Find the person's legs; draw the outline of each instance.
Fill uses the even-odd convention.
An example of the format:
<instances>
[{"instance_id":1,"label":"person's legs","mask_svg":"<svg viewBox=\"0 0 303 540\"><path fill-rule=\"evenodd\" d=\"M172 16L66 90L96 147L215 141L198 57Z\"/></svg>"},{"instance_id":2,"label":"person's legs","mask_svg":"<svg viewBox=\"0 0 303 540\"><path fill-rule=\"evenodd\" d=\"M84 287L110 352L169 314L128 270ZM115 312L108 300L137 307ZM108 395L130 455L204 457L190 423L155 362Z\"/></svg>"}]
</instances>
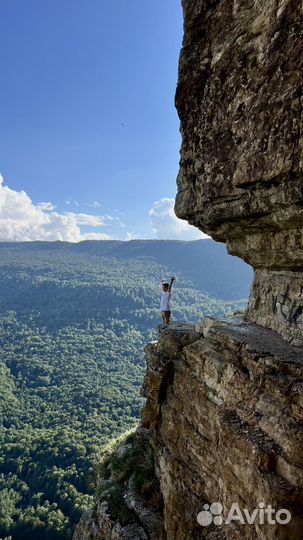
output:
<instances>
[{"instance_id":1,"label":"person's legs","mask_svg":"<svg viewBox=\"0 0 303 540\"><path fill-rule=\"evenodd\" d=\"M169 325L171 313L170 311L166 311L164 312L165 316L165 324L168 325Z\"/></svg>"},{"instance_id":2,"label":"person's legs","mask_svg":"<svg viewBox=\"0 0 303 540\"><path fill-rule=\"evenodd\" d=\"M163 311L161 311L161 314L163 325L167 324L166 323L165 312Z\"/></svg>"}]
</instances>

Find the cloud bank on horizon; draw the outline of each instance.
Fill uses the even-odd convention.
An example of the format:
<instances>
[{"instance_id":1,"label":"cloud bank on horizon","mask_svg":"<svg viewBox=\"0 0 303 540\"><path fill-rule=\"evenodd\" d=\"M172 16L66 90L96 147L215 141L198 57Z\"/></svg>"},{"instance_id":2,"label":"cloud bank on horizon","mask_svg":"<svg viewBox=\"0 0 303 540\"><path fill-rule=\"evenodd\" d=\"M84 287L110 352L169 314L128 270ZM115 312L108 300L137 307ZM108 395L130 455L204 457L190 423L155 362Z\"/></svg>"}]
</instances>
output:
<instances>
[{"instance_id":1,"label":"cloud bank on horizon","mask_svg":"<svg viewBox=\"0 0 303 540\"><path fill-rule=\"evenodd\" d=\"M54 205L50 202L34 203L25 191L14 191L4 184L3 178L0 173L0 241L56 241L79 242L85 240L107 240L114 239L114 236L101 232L92 231L83 233L80 227L98 228L110 225L116 219L108 215L102 216L79 212L57 212ZM154 235L157 239L195 240L208 237L186 222L177 218L174 212L174 199L165 197L154 203L149 211L150 224ZM141 233L125 232L125 240L142 238ZM100 203L92 203L92 205L85 203L85 206L99 207Z\"/></svg>"},{"instance_id":2,"label":"cloud bank on horizon","mask_svg":"<svg viewBox=\"0 0 303 540\"><path fill-rule=\"evenodd\" d=\"M80 225L87 225L91 227L99 227L105 225L106 218L100 216L93 216L89 214L75 213L70 212L63 214L54 211L55 209L52 203L46 202L34 204L26 192L22 191L18 192L11 189L5 185L2 175L0 175L0 241L57 241L78 242L82 240L96 239L101 240L111 239L109 235L95 232L83 234L81 232Z\"/></svg>"},{"instance_id":3,"label":"cloud bank on horizon","mask_svg":"<svg viewBox=\"0 0 303 540\"><path fill-rule=\"evenodd\" d=\"M190 225L185 221L176 217L174 210L174 199L165 197L154 203L152 207L149 211L149 215L151 220L151 225L155 234L158 239L196 240L209 237L198 229Z\"/></svg>"}]
</instances>

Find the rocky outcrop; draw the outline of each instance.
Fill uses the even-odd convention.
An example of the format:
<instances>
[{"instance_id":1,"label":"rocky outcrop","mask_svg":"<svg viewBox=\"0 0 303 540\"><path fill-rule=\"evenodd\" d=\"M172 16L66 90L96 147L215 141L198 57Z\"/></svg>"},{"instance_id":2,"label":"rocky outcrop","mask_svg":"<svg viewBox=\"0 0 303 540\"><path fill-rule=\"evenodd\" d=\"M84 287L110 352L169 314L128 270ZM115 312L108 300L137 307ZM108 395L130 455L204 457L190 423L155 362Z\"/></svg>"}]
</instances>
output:
<instances>
[{"instance_id":1,"label":"rocky outcrop","mask_svg":"<svg viewBox=\"0 0 303 540\"><path fill-rule=\"evenodd\" d=\"M129 524L123 525L111 516L106 503L97 503L96 507L92 510L84 513L77 527L73 536L73 540L148 540L148 536L143 528L139 523L135 521Z\"/></svg>"},{"instance_id":2,"label":"rocky outcrop","mask_svg":"<svg viewBox=\"0 0 303 540\"><path fill-rule=\"evenodd\" d=\"M156 468L164 501L164 520L167 540L211 539L268 540L278 539L301 540L303 536L303 241L302 77L303 57L302 3L294 0L183 0L184 22L184 37L180 60L176 104L181 121L182 147L175 209L178 216L220 241L225 242L230 253L239 256L255 268L255 276L245 317L222 320L206 319L200 327L172 326L161 331L159 341L146 346L148 364L144 390L147 401L142 418L144 427L149 429L156 456Z\"/></svg>"},{"instance_id":3,"label":"rocky outcrop","mask_svg":"<svg viewBox=\"0 0 303 540\"><path fill-rule=\"evenodd\" d=\"M260 540L281 539L298 540L303 538L303 518L302 513L303 491L303 352L268 330L238 318L222 320L206 319L199 329L189 325L173 325L162 331L158 342L147 345L146 352L148 363L143 392L147 399L142 418L143 426L149 430L157 458L157 472L164 501L164 517L167 540L189 540L206 538ZM270 504L274 510L285 509L291 513L291 520L287 524L260 522L260 505L268 508ZM222 523L203 526L198 523L205 503L210 507L212 503L220 503L224 511L218 515ZM225 524L232 504L238 504L241 512L246 508L252 515L256 508L259 512L253 524L241 524L238 519Z\"/></svg>"},{"instance_id":4,"label":"rocky outcrop","mask_svg":"<svg viewBox=\"0 0 303 540\"><path fill-rule=\"evenodd\" d=\"M285 338L297 345L303 345L303 248L303 230L302 83L303 49L302 1L291 0L183 0L184 20L184 38L180 61L176 104L181 121L182 145L177 199L175 208L177 215L209 234L215 239L226 243L230 253L237 255L257 269L255 283L251 293L248 314L250 320L278 331Z\"/></svg>"},{"instance_id":5,"label":"rocky outcrop","mask_svg":"<svg viewBox=\"0 0 303 540\"><path fill-rule=\"evenodd\" d=\"M155 475L153 450L150 445L149 434L146 430L139 428L134 432L129 432L115 441L111 441L108 447L103 450L102 455L96 468L97 472L96 484L97 488L95 505L93 509L83 515L74 532L73 540L159 540L165 537L163 525L162 498L158 481Z\"/></svg>"}]
</instances>

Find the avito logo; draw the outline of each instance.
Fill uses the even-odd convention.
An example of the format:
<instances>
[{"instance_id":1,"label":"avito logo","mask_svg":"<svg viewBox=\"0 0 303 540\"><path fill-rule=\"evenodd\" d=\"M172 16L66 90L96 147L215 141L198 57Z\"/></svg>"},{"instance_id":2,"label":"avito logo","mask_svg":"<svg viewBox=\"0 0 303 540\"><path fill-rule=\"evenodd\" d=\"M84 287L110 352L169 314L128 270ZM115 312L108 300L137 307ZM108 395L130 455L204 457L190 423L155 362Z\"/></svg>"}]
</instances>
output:
<instances>
[{"instance_id":1,"label":"avito logo","mask_svg":"<svg viewBox=\"0 0 303 540\"><path fill-rule=\"evenodd\" d=\"M285 525L291 521L291 515L290 511L284 508L277 510L270 505L270 504L266 506L264 502L260 502L257 507L250 512L247 508L241 509L238 503L232 503L226 519L223 518L223 505L217 501L211 504L203 504L203 510L198 514L197 519L198 523L203 527L208 526L212 523L216 525L229 524L233 522L237 522L241 524L251 524L258 523L259 525L268 524L276 524Z\"/></svg>"}]
</instances>

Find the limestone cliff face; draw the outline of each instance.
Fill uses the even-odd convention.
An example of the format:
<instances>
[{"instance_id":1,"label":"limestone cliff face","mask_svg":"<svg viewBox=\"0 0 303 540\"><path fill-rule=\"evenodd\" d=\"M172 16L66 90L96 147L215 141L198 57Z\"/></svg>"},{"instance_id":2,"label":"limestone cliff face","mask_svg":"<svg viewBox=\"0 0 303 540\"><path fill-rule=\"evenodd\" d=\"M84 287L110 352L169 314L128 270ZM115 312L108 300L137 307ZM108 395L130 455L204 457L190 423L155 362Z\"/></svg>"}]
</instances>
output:
<instances>
[{"instance_id":1,"label":"limestone cliff face","mask_svg":"<svg viewBox=\"0 0 303 540\"><path fill-rule=\"evenodd\" d=\"M175 209L178 216L211 235L215 240L226 242L229 252L239 256L254 267L255 275L245 319L207 320L198 329L174 325L161 331L159 342L146 346L148 363L144 391L147 401L143 414L143 424L150 432L157 459L157 472L164 500L164 523L168 540L211 539L281 539L298 540L303 538L303 253L302 67L303 61L302 3L297 0L183 0L184 22L184 39L180 60L176 104L181 121L182 147ZM234 520L228 524L226 512L236 503L256 518L251 523ZM263 506L288 511L291 518L287 524L263 516ZM212 508L211 503L221 503L222 514L200 514ZM207 516L213 519L211 524L202 523Z\"/></svg>"},{"instance_id":2,"label":"limestone cliff face","mask_svg":"<svg viewBox=\"0 0 303 540\"><path fill-rule=\"evenodd\" d=\"M303 244L302 99L303 35L302 15L303 9L301 0L183 0L184 20L184 40L180 60L176 105L181 119L182 145L177 198L175 207L177 215L209 234L215 239L226 242L230 252L244 259L256 269L255 283L252 289L248 312L249 319L278 331L287 339L298 345L303 345L303 290L302 286Z\"/></svg>"},{"instance_id":3,"label":"limestone cliff face","mask_svg":"<svg viewBox=\"0 0 303 540\"><path fill-rule=\"evenodd\" d=\"M164 522L168 540L183 540L209 538L228 539L281 539L298 540L303 538L303 452L303 351L289 344L269 330L237 318L224 320L206 319L197 333L194 325L172 325L161 332L159 341L148 345L146 351L148 364L143 393L147 398L142 420L143 424L150 432L157 459L157 472L164 501ZM262 503L275 509L288 509L292 517L288 525L255 522L251 525L235 522L205 527L199 525L197 518L205 503L210 505L215 502L222 504L224 522L233 503L252 512Z\"/></svg>"}]
</instances>

